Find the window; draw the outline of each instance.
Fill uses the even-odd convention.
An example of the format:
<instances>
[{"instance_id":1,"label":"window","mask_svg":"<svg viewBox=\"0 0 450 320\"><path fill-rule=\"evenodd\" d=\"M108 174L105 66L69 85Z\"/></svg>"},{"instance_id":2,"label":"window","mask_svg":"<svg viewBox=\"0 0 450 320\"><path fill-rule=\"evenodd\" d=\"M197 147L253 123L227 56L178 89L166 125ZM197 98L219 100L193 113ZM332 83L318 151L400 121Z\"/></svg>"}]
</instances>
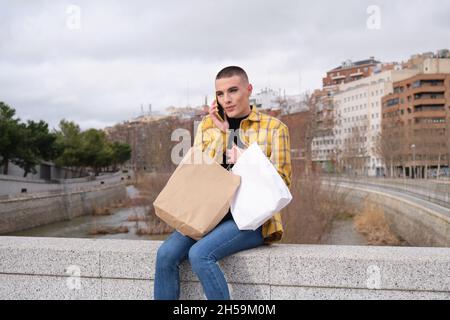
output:
<instances>
[{"instance_id":1,"label":"window","mask_svg":"<svg viewBox=\"0 0 450 320\"><path fill-rule=\"evenodd\" d=\"M419 80L412 83L412 88L416 88L421 86L421 81Z\"/></svg>"},{"instance_id":2,"label":"window","mask_svg":"<svg viewBox=\"0 0 450 320\"><path fill-rule=\"evenodd\" d=\"M394 106L394 105L398 105L399 103L399 99L397 98L393 99L391 99L387 101L387 107Z\"/></svg>"}]
</instances>

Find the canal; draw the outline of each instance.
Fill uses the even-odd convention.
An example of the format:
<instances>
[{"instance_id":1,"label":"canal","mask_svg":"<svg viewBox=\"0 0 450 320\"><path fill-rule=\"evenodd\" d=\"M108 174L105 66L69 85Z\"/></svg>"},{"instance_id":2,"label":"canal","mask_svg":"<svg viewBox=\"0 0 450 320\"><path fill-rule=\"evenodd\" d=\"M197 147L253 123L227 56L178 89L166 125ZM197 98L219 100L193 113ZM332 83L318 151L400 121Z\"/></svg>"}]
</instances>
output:
<instances>
[{"instance_id":1,"label":"canal","mask_svg":"<svg viewBox=\"0 0 450 320\"><path fill-rule=\"evenodd\" d=\"M138 224L142 224L143 222L126 221L131 216L140 215L144 216L149 207L137 206L128 208L117 208L113 210L111 215L89 215L77 217L67 221L63 221L18 232L4 234L8 236L39 237L83 238L117 239L152 240L164 240L168 235L137 235L136 233ZM129 231L125 233L107 234L90 234L95 230L102 228L116 228L122 226L127 227ZM127 194L130 200L139 196L139 191L133 186L127 186Z\"/></svg>"}]
</instances>

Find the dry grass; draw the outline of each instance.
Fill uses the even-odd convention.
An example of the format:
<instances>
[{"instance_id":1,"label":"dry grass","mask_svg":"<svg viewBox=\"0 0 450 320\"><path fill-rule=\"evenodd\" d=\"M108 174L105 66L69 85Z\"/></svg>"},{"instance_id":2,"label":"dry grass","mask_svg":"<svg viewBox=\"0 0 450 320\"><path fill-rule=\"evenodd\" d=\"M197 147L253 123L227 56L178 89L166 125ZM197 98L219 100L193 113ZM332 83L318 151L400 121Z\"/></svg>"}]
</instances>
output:
<instances>
[{"instance_id":1,"label":"dry grass","mask_svg":"<svg viewBox=\"0 0 450 320\"><path fill-rule=\"evenodd\" d=\"M110 208L113 209L120 208L124 208L126 205L127 200L119 200L110 205Z\"/></svg>"},{"instance_id":2,"label":"dry grass","mask_svg":"<svg viewBox=\"0 0 450 320\"><path fill-rule=\"evenodd\" d=\"M132 198L128 198L125 200L123 205L122 208L131 208L136 207L147 206L151 205L151 201L147 198L140 195L138 197Z\"/></svg>"},{"instance_id":3,"label":"dry grass","mask_svg":"<svg viewBox=\"0 0 450 320\"><path fill-rule=\"evenodd\" d=\"M95 216L99 216L112 215L113 213L110 207L94 207L92 213Z\"/></svg>"},{"instance_id":4,"label":"dry grass","mask_svg":"<svg viewBox=\"0 0 450 320\"><path fill-rule=\"evenodd\" d=\"M168 234L174 231L174 229L172 228L164 222L157 217L156 218L156 219L152 221L135 222L137 223L136 230L136 234L139 235L153 235Z\"/></svg>"},{"instance_id":5,"label":"dry grass","mask_svg":"<svg viewBox=\"0 0 450 320\"><path fill-rule=\"evenodd\" d=\"M111 215L114 213L114 209L127 207L126 206L128 205L128 199L124 200L118 200L108 204L107 206L96 206L93 208L92 215L97 216Z\"/></svg>"},{"instance_id":6,"label":"dry grass","mask_svg":"<svg viewBox=\"0 0 450 320\"><path fill-rule=\"evenodd\" d=\"M396 246L404 244L402 240L397 237L391 230L388 224L387 224L383 209L383 208L376 206L373 204L365 201L364 209L361 213L355 216L354 220L354 224L355 228L359 233L363 234L366 238L368 245L389 245Z\"/></svg>"},{"instance_id":7,"label":"dry grass","mask_svg":"<svg viewBox=\"0 0 450 320\"><path fill-rule=\"evenodd\" d=\"M133 214L129 216L128 215L127 221L130 222L142 221L146 221L148 220L148 216L140 214L135 214L137 213Z\"/></svg>"},{"instance_id":8,"label":"dry grass","mask_svg":"<svg viewBox=\"0 0 450 320\"><path fill-rule=\"evenodd\" d=\"M137 198L129 200L135 206L144 206L148 207L147 211L144 216L141 216L135 220L128 220L137 222L136 230L136 234L141 235L149 235L166 234L174 231L174 229L169 226L155 215L153 203L166 184L171 175L170 173L150 173L142 174L137 174L135 187L139 190L140 196ZM131 219L136 218L132 214Z\"/></svg>"},{"instance_id":9,"label":"dry grass","mask_svg":"<svg viewBox=\"0 0 450 320\"><path fill-rule=\"evenodd\" d=\"M100 226L92 228L89 233L91 235L99 235L110 234L127 233L130 231L129 230L127 226L112 227L104 226Z\"/></svg>"},{"instance_id":10,"label":"dry grass","mask_svg":"<svg viewBox=\"0 0 450 320\"><path fill-rule=\"evenodd\" d=\"M283 219L284 233L282 243L299 244L320 244L322 236L328 232L336 215L343 215L351 211L346 202L347 193L339 191L335 183L325 187L324 184L324 178L320 174L314 173L308 176L301 176L300 166L293 162L293 175L291 189L293 199L289 206L283 210L282 215Z\"/></svg>"},{"instance_id":11,"label":"dry grass","mask_svg":"<svg viewBox=\"0 0 450 320\"><path fill-rule=\"evenodd\" d=\"M147 198L152 202L154 201L162 189L163 189L171 175L171 173L157 173L141 173L137 174L135 187L140 191L140 195Z\"/></svg>"}]
</instances>

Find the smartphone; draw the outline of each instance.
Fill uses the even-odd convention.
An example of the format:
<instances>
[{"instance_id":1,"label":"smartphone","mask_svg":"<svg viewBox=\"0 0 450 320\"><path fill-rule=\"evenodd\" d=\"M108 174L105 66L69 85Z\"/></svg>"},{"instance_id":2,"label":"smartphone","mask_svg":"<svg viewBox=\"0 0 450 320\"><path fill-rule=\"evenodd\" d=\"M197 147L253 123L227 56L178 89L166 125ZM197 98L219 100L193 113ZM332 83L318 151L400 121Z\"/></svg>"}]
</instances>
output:
<instances>
[{"instance_id":1,"label":"smartphone","mask_svg":"<svg viewBox=\"0 0 450 320\"><path fill-rule=\"evenodd\" d=\"M225 114L224 109L220 104L217 98L217 97L216 95L216 100L218 107L218 114L223 122L224 121L226 120L226 118Z\"/></svg>"}]
</instances>

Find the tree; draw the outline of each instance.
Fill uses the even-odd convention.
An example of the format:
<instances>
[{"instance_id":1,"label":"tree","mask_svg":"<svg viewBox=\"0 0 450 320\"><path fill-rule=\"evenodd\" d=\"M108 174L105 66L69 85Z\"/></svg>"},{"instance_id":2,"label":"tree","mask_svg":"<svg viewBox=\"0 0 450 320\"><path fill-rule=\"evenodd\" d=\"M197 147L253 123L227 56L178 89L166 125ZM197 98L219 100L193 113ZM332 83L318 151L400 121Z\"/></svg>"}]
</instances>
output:
<instances>
[{"instance_id":1,"label":"tree","mask_svg":"<svg viewBox=\"0 0 450 320\"><path fill-rule=\"evenodd\" d=\"M20 120L19 118L14 118L15 114L15 110L10 107L6 104L0 101L0 155L2 158L3 174L8 174L8 165L10 160L17 156L20 148L20 142L22 138L23 134L22 129L19 124Z\"/></svg>"},{"instance_id":2,"label":"tree","mask_svg":"<svg viewBox=\"0 0 450 320\"><path fill-rule=\"evenodd\" d=\"M350 132L344 139L342 148L340 158L344 165L348 173L352 173L367 174L366 169L365 171L368 157L367 142L367 132L368 122L364 120L357 122L355 126L349 128ZM350 171L347 170L350 168Z\"/></svg>"},{"instance_id":3,"label":"tree","mask_svg":"<svg viewBox=\"0 0 450 320\"><path fill-rule=\"evenodd\" d=\"M82 154L82 162L84 166L93 168L97 176L101 168L112 166L116 167L119 164L123 163L131 158L131 147L127 144L116 142L112 143L106 140L106 135L102 130L90 129L81 134L82 138L81 150Z\"/></svg>"},{"instance_id":4,"label":"tree","mask_svg":"<svg viewBox=\"0 0 450 320\"><path fill-rule=\"evenodd\" d=\"M118 164L122 164L131 159L131 146L125 143L121 143L116 141L111 144L111 145L113 152L113 162L112 164L115 169Z\"/></svg>"},{"instance_id":5,"label":"tree","mask_svg":"<svg viewBox=\"0 0 450 320\"><path fill-rule=\"evenodd\" d=\"M446 141L445 150L447 162L447 169L450 174L450 107L449 110L447 112L448 116L446 120L446 123L444 131L444 136Z\"/></svg>"},{"instance_id":6,"label":"tree","mask_svg":"<svg viewBox=\"0 0 450 320\"><path fill-rule=\"evenodd\" d=\"M79 126L73 122L62 119L59 124L59 131L56 131L56 138L55 147L59 156L55 160L56 165L61 166L73 167L77 168L81 167L82 163L81 156L81 131Z\"/></svg>"},{"instance_id":7,"label":"tree","mask_svg":"<svg viewBox=\"0 0 450 320\"><path fill-rule=\"evenodd\" d=\"M42 121L37 122L29 120L26 125L24 124L19 124L21 136L19 149L17 153L16 158L12 159L13 162L24 170L24 178L29 172L36 173L35 167L43 160L50 160L58 155L58 151L55 146L56 134L48 132L48 124L41 120Z\"/></svg>"},{"instance_id":8,"label":"tree","mask_svg":"<svg viewBox=\"0 0 450 320\"><path fill-rule=\"evenodd\" d=\"M112 143L106 140L106 135L103 131L95 129L90 129L82 132L77 124L63 119L60 123L60 131L57 132L57 142L58 150L61 154L56 161L57 165L74 167L81 172L89 167L93 169L97 176L101 169L113 165L114 167L127 161L131 158L131 148L128 144L116 142Z\"/></svg>"},{"instance_id":9,"label":"tree","mask_svg":"<svg viewBox=\"0 0 450 320\"><path fill-rule=\"evenodd\" d=\"M385 120L385 123L381 129L381 131L376 138L375 148L375 152L383 161L386 167L390 166L389 167L390 177L393 178L394 176L394 170L395 164L399 162L399 152L401 148L400 141L400 132L402 128L399 123L397 119L393 119L392 117Z\"/></svg>"},{"instance_id":10,"label":"tree","mask_svg":"<svg viewBox=\"0 0 450 320\"><path fill-rule=\"evenodd\" d=\"M89 129L89 130L82 132L79 136L80 139L77 152L78 164L81 169L89 167L93 168L96 175L98 175L100 168L104 166L112 160L112 150L107 148L105 134L99 130L93 129Z\"/></svg>"}]
</instances>

